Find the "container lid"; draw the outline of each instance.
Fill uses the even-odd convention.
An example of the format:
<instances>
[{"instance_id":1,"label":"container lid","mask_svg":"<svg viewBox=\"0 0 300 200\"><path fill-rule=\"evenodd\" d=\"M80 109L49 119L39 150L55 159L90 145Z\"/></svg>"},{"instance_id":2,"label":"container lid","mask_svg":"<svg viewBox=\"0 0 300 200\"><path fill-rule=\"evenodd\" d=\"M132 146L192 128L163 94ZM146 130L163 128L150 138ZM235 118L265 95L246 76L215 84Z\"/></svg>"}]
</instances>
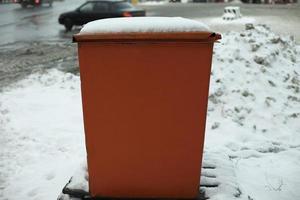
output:
<instances>
[{"instance_id":1,"label":"container lid","mask_svg":"<svg viewBox=\"0 0 300 200\"><path fill-rule=\"evenodd\" d=\"M177 17L124 17L120 18L111 18L93 21L85 25L82 29L79 34L74 35L73 39L75 42L118 41L184 41L213 42L221 38L221 35L210 31L208 26L198 21Z\"/></svg>"}]
</instances>

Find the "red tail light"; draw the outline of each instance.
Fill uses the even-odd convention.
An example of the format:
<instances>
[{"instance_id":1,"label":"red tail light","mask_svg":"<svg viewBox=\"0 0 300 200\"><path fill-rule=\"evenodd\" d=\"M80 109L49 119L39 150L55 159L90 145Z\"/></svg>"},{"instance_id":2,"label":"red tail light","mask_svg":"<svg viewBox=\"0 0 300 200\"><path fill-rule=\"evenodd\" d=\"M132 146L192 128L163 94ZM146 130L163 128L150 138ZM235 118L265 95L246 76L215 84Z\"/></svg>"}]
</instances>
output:
<instances>
[{"instance_id":1,"label":"red tail light","mask_svg":"<svg viewBox=\"0 0 300 200\"><path fill-rule=\"evenodd\" d=\"M38 4L40 3L40 0L35 0L35 3Z\"/></svg>"},{"instance_id":2,"label":"red tail light","mask_svg":"<svg viewBox=\"0 0 300 200\"><path fill-rule=\"evenodd\" d=\"M129 12L123 12L123 17L132 17L132 14Z\"/></svg>"}]
</instances>

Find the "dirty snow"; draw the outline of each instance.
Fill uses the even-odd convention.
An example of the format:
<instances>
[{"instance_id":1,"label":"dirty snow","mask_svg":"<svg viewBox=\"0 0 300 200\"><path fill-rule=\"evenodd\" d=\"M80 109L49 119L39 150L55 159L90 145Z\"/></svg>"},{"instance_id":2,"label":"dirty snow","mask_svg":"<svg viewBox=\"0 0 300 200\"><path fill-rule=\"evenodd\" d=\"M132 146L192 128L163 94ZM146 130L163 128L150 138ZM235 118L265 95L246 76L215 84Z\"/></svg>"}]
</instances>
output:
<instances>
[{"instance_id":1,"label":"dirty snow","mask_svg":"<svg viewBox=\"0 0 300 200\"><path fill-rule=\"evenodd\" d=\"M237 198L245 200L283 200L300 199L300 81L300 48L296 44L292 37L283 37L275 34L265 26L255 26L248 25L247 30L240 32L230 32L223 35L221 42L215 45L212 70L205 143L204 164L215 165L214 171L203 170L202 175L208 175L202 179L201 183L213 182L219 184L219 188L206 188L206 194L213 200L231 200ZM79 167L86 156L85 152L80 91L80 80L78 76L50 69L47 73L36 73L14 85L4 88L0 97L0 142L1 146L0 159L0 199L18 200L23 199L36 199L51 200L56 199L63 187ZM86 189L87 185L81 183L79 179L79 186ZM215 177L212 181L206 177Z\"/></svg>"},{"instance_id":2,"label":"dirty snow","mask_svg":"<svg viewBox=\"0 0 300 200\"><path fill-rule=\"evenodd\" d=\"M123 17L121 18L114 18L104 19L93 21L88 23L81 29L80 34L105 33L133 32L180 32L184 31L188 32L189 31L193 32L200 31L209 31L209 27L205 24L198 21L193 20L180 17Z\"/></svg>"},{"instance_id":3,"label":"dirty snow","mask_svg":"<svg viewBox=\"0 0 300 200\"><path fill-rule=\"evenodd\" d=\"M240 33L236 32L231 32L224 34L220 44L215 45L208 111L207 131L205 145L207 152L222 152L227 154L222 158L234 162L235 179L238 186L235 191L240 191L239 197L247 199L300 199L300 193L298 189L300 185L300 125L299 121L300 115L300 70L299 49L292 37L281 37L271 32L267 26L248 26L246 31Z\"/></svg>"}]
</instances>

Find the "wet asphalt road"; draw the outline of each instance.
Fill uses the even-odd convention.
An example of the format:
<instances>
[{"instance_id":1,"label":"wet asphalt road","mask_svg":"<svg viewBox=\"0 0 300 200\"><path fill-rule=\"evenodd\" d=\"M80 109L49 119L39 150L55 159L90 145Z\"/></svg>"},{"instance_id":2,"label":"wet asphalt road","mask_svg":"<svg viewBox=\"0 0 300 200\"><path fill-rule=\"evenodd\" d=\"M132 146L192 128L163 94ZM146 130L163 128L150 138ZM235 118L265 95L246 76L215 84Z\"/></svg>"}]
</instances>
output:
<instances>
[{"instance_id":1,"label":"wet asphalt road","mask_svg":"<svg viewBox=\"0 0 300 200\"><path fill-rule=\"evenodd\" d=\"M64 27L58 24L58 16L63 12L74 9L84 2L86 0L65 0L63 1L55 1L52 8L45 5L39 8L30 7L23 10L19 4L0 4L0 45L22 41L32 41L55 40L70 41L72 34L76 33L79 29L75 30L70 33L65 33ZM285 5L274 5L234 4L241 7L241 11L246 21L257 23L263 23L267 24L275 31L282 34L294 35L297 41L300 42L300 8L299 4ZM145 8L148 16L179 16L196 19L199 19L209 24L214 30L222 33L226 31L243 29L244 25L241 23L227 23L223 24L220 16L222 15L224 6L227 6L231 4L195 3L182 4L178 3L170 3L172 4L152 5L138 5L138 7Z\"/></svg>"},{"instance_id":2,"label":"wet asphalt road","mask_svg":"<svg viewBox=\"0 0 300 200\"><path fill-rule=\"evenodd\" d=\"M69 11L76 8L84 2L84 0L66 0L64 1L55 1L52 7L48 7L48 5L44 5L40 7L29 7L25 9L21 8L21 6L17 4L0 4L0 44L12 43L20 41L27 41L50 40L58 40L70 37L65 32L63 26L58 24L58 16L63 12Z\"/></svg>"}]
</instances>

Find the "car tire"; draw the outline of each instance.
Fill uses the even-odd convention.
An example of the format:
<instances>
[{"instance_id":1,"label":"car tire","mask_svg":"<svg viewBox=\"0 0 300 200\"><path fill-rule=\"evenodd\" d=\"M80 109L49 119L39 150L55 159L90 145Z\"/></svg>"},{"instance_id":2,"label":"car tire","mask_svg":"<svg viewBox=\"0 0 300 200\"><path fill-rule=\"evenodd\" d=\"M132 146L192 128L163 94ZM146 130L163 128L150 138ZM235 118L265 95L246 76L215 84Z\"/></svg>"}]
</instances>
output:
<instances>
[{"instance_id":1,"label":"car tire","mask_svg":"<svg viewBox=\"0 0 300 200\"><path fill-rule=\"evenodd\" d=\"M66 31L71 31L73 26L73 23L71 19L70 18L66 18L64 21L64 24Z\"/></svg>"}]
</instances>

